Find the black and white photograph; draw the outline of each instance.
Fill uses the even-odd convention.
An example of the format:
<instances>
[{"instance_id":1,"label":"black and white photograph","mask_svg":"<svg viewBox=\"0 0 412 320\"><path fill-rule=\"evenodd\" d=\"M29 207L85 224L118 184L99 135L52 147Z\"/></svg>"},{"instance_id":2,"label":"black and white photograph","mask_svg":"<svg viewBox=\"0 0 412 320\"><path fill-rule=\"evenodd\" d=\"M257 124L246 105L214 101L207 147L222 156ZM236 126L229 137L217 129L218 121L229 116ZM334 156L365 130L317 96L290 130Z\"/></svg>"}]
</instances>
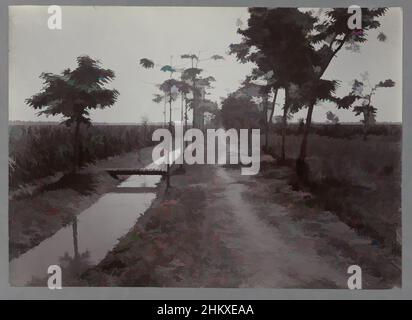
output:
<instances>
[{"instance_id":1,"label":"black and white photograph","mask_svg":"<svg viewBox=\"0 0 412 320\"><path fill-rule=\"evenodd\" d=\"M249 6L167 5L68 5L31 4L2 6L8 9L8 101L4 101L8 118L7 154L8 199L4 199L7 256L1 255L10 288L44 288L56 293L73 288L107 288L276 289L306 289L375 290L389 294L403 290L405 274L403 234L409 229L403 218L404 149L403 92L409 90L404 80L404 9L398 5L336 5L336 1L326 6L298 5L261 5L251 2ZM168 313L167 305L158 312Z\"/></svg>"}]
</instances>

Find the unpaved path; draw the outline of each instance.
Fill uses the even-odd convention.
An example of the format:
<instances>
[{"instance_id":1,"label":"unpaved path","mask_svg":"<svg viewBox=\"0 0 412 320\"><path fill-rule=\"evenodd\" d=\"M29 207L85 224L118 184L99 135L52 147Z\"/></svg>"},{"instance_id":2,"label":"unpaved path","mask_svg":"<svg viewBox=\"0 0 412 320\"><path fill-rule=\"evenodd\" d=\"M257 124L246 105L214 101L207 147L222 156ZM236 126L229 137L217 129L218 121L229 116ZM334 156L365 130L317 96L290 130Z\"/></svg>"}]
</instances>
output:
<instances>
[{"instance_id":1,"label":"unpaved path","mask_svg":"<svg viewBox=\"0 0 412 320\"><path fill-rule=\"evenodd\" d=\"M363 284L365 288L379 288L396 286L399 272L383 250L372 245L371 239L361 237L331 213L307 208L303 204L303 199L311 195L292 191L287 182L288 168L280 168L265 169L259 176L240 176L238 170L218 168L216 174L225 186L224 197L219 199L213 206L225 208L225 213L231 216L231 223L226 225L222 239L234 256L242 280L239 287L308 288L347 288L347 270L350 265L359 265L363 271Z\"/></svg>"},{"instance_id":2,"label":"unpaved path","mask_svg":"<svg viewBox=\"0 0 412 320\"><path fill-rule=\"evenodd\" d=\"M288 181L292 173L289 168L276 166L273 161L263 163L260 173L255 176L242 176L239 167L229 167L206 165L185 166L186 173L172 176L172 188L164 195L159 197L150 210L144 214L134 227L96 268L89 270L85 275L86 285L190 287L249 287L280 288L347 288L348 266L355 264L362 268L363 288L390 288L400 285L400 271L393 262L391 257L384 249L373 245L373 239L362 237L331 213L304 206L304 200L311 195L292 191Z\"/></svg>"}]
</instances>

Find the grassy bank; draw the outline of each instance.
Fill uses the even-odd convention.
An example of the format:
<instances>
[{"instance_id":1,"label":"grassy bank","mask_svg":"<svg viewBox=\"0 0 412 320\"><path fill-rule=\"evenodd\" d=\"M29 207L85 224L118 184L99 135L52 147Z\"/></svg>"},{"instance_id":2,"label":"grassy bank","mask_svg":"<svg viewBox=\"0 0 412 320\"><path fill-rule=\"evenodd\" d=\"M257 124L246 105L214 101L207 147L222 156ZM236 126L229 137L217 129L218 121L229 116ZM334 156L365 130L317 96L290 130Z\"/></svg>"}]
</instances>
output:
<instances>
[{"instance_id":1,"label":"grassy bank","mask_svg":"<svg viewBox=\"0 0 412 320\"><path fill-rule=\"evenodd\" d=\"M106 256L100 263L83 274L81 284L88 286L166 287L219 287L223 285L238 286L237 274L229 263L230 251L225 248L218 235L218 228L222 218L222 213L218 211L209 211L205 208L218 197L222 189L213 183L214 167L205 165L192 165L186 167L185 173L178 170L171 178L172 187L166 192L163 184L150 208L141 216L133 227Z\"/></svg>"},{"instance_id":2,"label":"grassy bank","mask_svg":"<svg viewBox=\"0 0 412 320\"><path fill-rule=\"evenodd\" d=\"M82 274L77 282L65 284L80 286L172 287L277 288L347 288L347 269L350 264L361 264L363 272L362 276L364 289L391 288L400 284L400 271L392 262L397 260L385 249L375 245L370 237L359 235L331 212L306 206L305 201L311 194L292 190L288 180L293 176L293 169L283 166L278 166L267 157L258 176L241 176L238 166L223 166L197 165L185 166L185 174L172 176L172 188L165 192L164 181L160 187L157 198L131 229L106 256L102 261Z\"/></svg>"},{"instance_id":3,"label":"grassy bank","mask_svg":"<svg viewBox=\"0 0 412 320\"><path fill-rule=\"evenodd\" d=\"M389 246L396 254L400 254L401 204L401 143L396 136L371 136L364 142L360 135L352 138L333 138L313 134L309 136L308 155L307 162L309 166L311 186L309 191L315 196L307 200L307 206L317 206L333 212L338 215L340 219L353 228L374 238L377 244ZM302 137L297 135L289 135L286 139L286 154L288 158L296 159L298 157L300 144ZM277 135L270 135L270 145L275 153L279 152L281 145L281 137ZM292 183L295 188L301 187L294 178Z\"/></svg>"}]
</instances>

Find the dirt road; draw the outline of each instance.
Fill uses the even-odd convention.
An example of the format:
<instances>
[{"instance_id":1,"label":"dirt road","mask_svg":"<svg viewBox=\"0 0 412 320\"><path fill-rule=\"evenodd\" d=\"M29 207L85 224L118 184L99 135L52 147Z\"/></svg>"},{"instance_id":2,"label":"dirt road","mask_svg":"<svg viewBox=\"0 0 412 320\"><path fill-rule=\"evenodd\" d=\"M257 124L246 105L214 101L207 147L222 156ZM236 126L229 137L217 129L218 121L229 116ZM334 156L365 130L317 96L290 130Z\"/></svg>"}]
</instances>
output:
<instances>
[{"instance_id":1,"label":"dirt road","mask_svg":"<svg viewBox=\"0 0 412 320\"><path fill-rule=\"evenodd\" d=\"M205 287L322 288L347 288L348 266L355 264L362 268L363 288L391 288L400 285L400 272L385 249L375 246L372 239L360 236L331 213L304 205L310 194L292 191L289 181L292 172L289 168L277 166L271 159L266 159L259 174L255 176L242 176L239 167L229 167L213 165L194 165L185 167L185 173L172 176L172 188L166 193L159 196L152 206L138 221L134 227L105 258L99 265L84 274L85 285L136 286Z\"/></svg>"}]
</instances>

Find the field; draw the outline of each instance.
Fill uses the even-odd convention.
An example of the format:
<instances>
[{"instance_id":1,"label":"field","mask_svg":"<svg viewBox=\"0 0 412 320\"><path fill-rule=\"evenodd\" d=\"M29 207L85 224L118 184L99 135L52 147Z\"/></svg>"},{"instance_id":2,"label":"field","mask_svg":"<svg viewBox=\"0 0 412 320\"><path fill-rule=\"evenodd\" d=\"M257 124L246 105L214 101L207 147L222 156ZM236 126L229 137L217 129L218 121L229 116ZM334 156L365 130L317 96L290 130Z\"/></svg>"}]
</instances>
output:
<instances>
[{"instance_id":1,"label":"field","mask_svg":"<svg viewBox=\"0 0 412 320\"><path fill-rule=\"evenodd\" d=\"M73 153L72 130L62 125L45 124L15 125L11 124L9 128L9 190L14 190L23 184L31 183L38 179L47 177L60 172L64 173L70 170L73 164ZM80 161L82 165L94 162L98 160L132 151L152 144L151 135L156 126L152 125L95 125L82 128L80 145Z\"/></svg>"},{"instance_id":2,"label":"field","mask_svg":"<svg viewBox=\"0 0 412 320\"><path fill-rule=\"evenodd\" d=\"M274 158L263 154L261 172L256 176L241 176L236 166L185 166L181 172L171 175L172 187L166 194L162 191L165 183L158 185L155 202L99 264L81 276L74 276L72 285L194 286L253 287L262 283L274 287L344 287L347 265L360 263L365 269L365 288L388 288L398 285L400 277L401 231L401 126L381 126L364 141L358 126L315 126L309 137L307 164L309 168L309 183L302 183L295 173L295 160L298 155L302 136L297 125L291 124L286 139L286 161L279 161L278 154L281 148L281 137L275 126L269 137L269 150ZM151 148L142 147L152 145L150 137L155 126L97 125L82 130L82 169L74 174L70 172L72 156L71 131L63 126L51 125L10 125L10 183L9 242L10 258L15 258L72 223L73 219L98 202L101 197L115 188L119 181L108 175L103 169L109 167L129 167L144 166L151 162ZM295 260L282 260L275 254L279 250L295 257L304 257L313 264L309 269L314 272L324 266L329 252L337 268L326 271L325 280L310 281L318 276L306 273ZM261 267L269 269L284 263L284 270L293 270L283 285L272 279L272 272L259 273ZM37 192L25 193L28 185L39 187ZM249 274L262 275L262 279L248 278ZM257 263L244 263L247 256ZM231 246L241 240L241 249ZM265 243L263 247L255 247L255 243ZM302 279L292 274L303 274Z\"/></svg>"},{"instance_id":3,"label":"field","mask_svg":"<svg viewBox=\"0 0 412 320\"><path fill-rule=\"evenodd\" d=\"M352 138L339 138L316 134L310 134L309 139L308 154L309 178L311 183L309 187L302 187L297 180L290 182L294 189L308 189L313 196L306 200L306 206L317 207L333 212L338 215L341 220L356 230L373 238L376 245L383 245L389 248L396 254L400 254L401 206L401 144L400 137L401 127L394 127L390 134L370 135L365 142L360 135L346 134ZM297 159L301 140L301 136L294 134L289 134L286 139L286 158ZM272 133L269 138L270 145L273 153L279 152L281 144L281 137L277 134ZM346 133L354 131L354 128L347 128ZM325 129L319 129L318 132L325 132ZM295 164L291 160L290 165Z\"/></svg>"},{"instance_id":4,"label":"field","mask_svg":"<svg viewBox=\"0 0 412 320\"><path fill-rule=\"evenodd\" d=\"M317 135L338 138L359 138L363 133L363 124L359 122L360 123L339 123L335 124L325 123L312 123L310 130L310 132ZM369 127L368 132L370 135L391 137L395 140L401 140L402 128L399 123L377 123ZM287 135L302 135L304 127L303 121L298 123L289 123L286 129ZM282 127L282 123L276 123L272 125L271 131L281 134Z\"/></svg>"},{"instance_id":5,"label":"field","mask_svg":"<svg viewBox=\"0 0 412 320\"><path fill-rule=\"evenodd\" d=\"M157 125L96 125L82 128L80 148L81 169L76 173L71 172L73 164L73 152L72 133L70 129L62 125L52 124L13 124L9 125L9 239L10 257L14 257L26 251L52 235L63 226L70 224L74 217L120 182L101 171L105 167L127 167L137 165L142 161L147 165L150 161L150 148L144 148L152 145L151 136Z\"/></svg>"}]
</instances>

